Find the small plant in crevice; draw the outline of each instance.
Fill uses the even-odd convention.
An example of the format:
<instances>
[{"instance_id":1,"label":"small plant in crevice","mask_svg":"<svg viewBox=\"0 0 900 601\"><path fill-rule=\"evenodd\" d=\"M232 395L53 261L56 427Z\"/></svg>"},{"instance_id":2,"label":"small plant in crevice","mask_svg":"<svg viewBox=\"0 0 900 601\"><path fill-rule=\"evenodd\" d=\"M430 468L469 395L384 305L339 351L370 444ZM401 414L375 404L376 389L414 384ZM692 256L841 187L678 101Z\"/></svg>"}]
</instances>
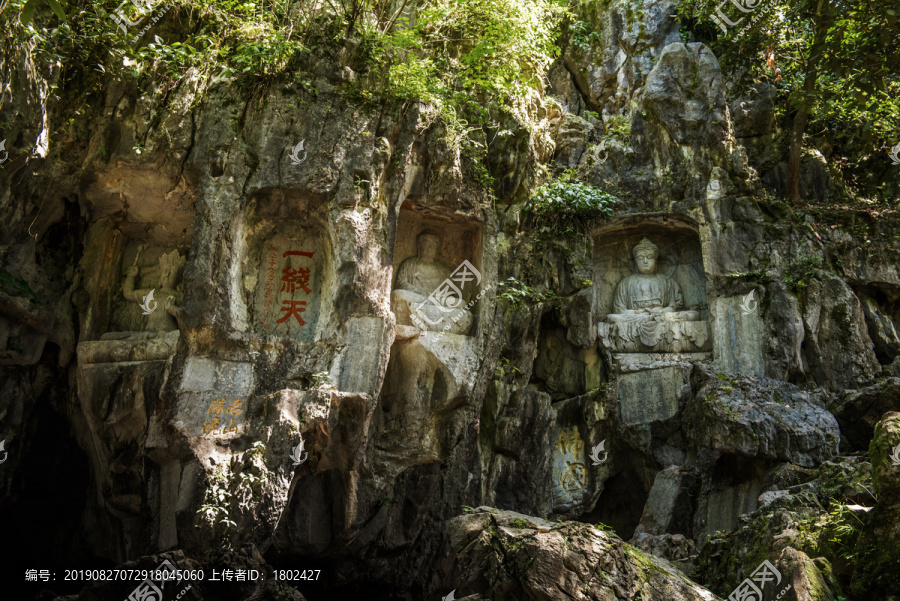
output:
<instances>
[{"instance_id":1,"label":"small plant in crevice","mask_svg":"<svg viewBox=\"0 0 900 601\"><path fill-rule=\"evenodd\" d=\"M784 269L783 281L787 286L789 290L795 294L801 294L812 281L816 279L816 271L823 267L823 262L821 258L801 255L799 259Z\"/></svg>"},{"instance_id":2,"label":"small plant in crevice","mask_svg":"<svg viewBox=\"0 0 900 601\"><path fill-rule=\"evenodd\" d=\"M588 51L593 47L599 46L602 42L602 36L598 31L594 30L588 22L581 20L574 20L568 25L569 39L569 43L582 51Z\"/></svg>"},{"instance_id":3,"label":"small plant in crevice","mask_svg":"<svg viewBox=\"0 0 900 601\"><path fill-rule=\"evenodd\" d=\"M604 121L604 137L610 141L616 141L626 145L630 144L632 123L631 118L627 115L610 115Z\"/></svg>"},{"instance_id":4,"label":"small plant in crevice","mask_svg":"<svg viewBox=\"0 0 900 601\"><path fill-rule=\"evenodd\" d=\"M542 302L556 300L559 298L557 294L551 290L541 292L510 276L506 281L502 281L498 283L499 291L498 297L505 300L515 307L527 302Z\"/></svg>"}]
</instances>

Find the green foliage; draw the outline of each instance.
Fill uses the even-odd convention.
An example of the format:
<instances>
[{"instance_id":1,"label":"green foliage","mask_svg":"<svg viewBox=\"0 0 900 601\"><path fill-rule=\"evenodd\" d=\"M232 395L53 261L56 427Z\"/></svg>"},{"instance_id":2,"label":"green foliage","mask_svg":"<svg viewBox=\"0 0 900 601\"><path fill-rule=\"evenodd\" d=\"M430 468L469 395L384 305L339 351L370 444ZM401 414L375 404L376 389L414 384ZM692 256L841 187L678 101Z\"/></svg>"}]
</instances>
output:
<instances>
[{"instance_id":1,"label":"green foliage","mask_svg":"<svg viewBox=\"0 0 900 601\"><path fill-rule=\"evenodd\" d=\"M801 294L806 288L816 277L816 271L822 268L823 264L822 259L818 257L812 257L801 255L799 259L791 264L784 270L783 281L787 286L789 290L795 294Z\"/></svg>"},{"instance_id":2,"label":"green foliage","mask_svg":"<svg viewBox=\"0 0 900 601\"><path fill-rule=\"evenodd\" d=\"M32 21L35 11L41 2L45 1L49 5L51 9L61 21L66 21L66 15L60 4L55 0L27 0L24 5L20 17L20 21L23 25L27 25Z\"/></svg>"},{"instance_id":3,"label":"green foliage","mask_svg":"<svg viewBox=\"0 0 900 601\"><path fill-rule=\"evenodd\" d=\"M842 171L843 178L869 199L883 193L883 184L867 181L874 168L888 163L888 149L897 143L897 133L900 129L900 80L896 67L900 62L900 22L897 4L890 8L875 0L767 0L745 15L726 2L721 11L731 20L744 19L724 33L711 19L720 4L711 0L680 0L677 11L681 24L689 29L695 40L709 44L721 63L724 72L735 79L734 95L738 98L763 81L777 87L776 112L780 127L788 131L796 124L806 132L803 143L822 151L827 160ZM790 136L782 136L783 150L790 144ZM795 121L801 114L809 118L807 123Z\"/></svg>"},{"instance_id":4,"label":"green foliage","mask_svg":"<svg viewBox=\"0 0 900 601\"><path fill-rule=\"evenodd\" d=\"M598 522L594 527L602 531L612 534L616 534L615 530L610 526L602 522Z\"/></svg>"},{"instance_id":5,"label":"green foliage","mask_svg":"<svg viewBox=\"0 0 900 601\"><path fill-rule=\"evenodd\" d=\"M203 503L197 512L207 524L215 529L216 523L225 527L219 531L227 531L236 526L236 522L230 519L229 511L233 495L229 489L229 479L230 471L226 465L218 465L208 480L208 485Z\"/></svg>"},{"instance_id":6,"label":"green foliage","mask_svg":"<svg viewBox=\"0 0 900 601\"><path fill-rule=\"evenodd\" d=\"M386 494L380 496L377 500L377 504L379 507L389 505L394 501L393 497Z\"/></svg>"},{"instance_id":7,"label":"green foliage","mask_svg":"<svg viewBox=\"0 0 900 601\"><path fill-rule=\"evenodd\" d=\"M571 176L567 175L561 179L541 186L534 192L525 209L546 225L542 229L547 228L547 231L557 231L567 224L584 227L592 220L602 217L610 217L613 212L613 205L620 202L616 197L593 186L570 180Z\"/></svg>"},{"instance_id":8,"label":"green foliage","mask_svg":"<svg viewBox=\"0 0 900 601\"><path fill-rule=\"evenodd\" d=\"M631 130L631 118L625 115L612 115L607 117L604 121L605 134L608 139L612 141L617 141L623 144L630 144Z\"/></svg>"},{"instance_id":9,"label":"green foliage","mask_svg":"<svg viewBox=\"0 0 900 601\"><path fill-rule=\"evenodd\" d=\"M414 99L429 103L433 108L435 117L440 117L445 128L445 137L451 147L469 149L477 159L486 149L470 135L491 123L489 113L481 106L488 100L497 103L502 109L521 118L527 113L530 96L543 85L541 79L556 52L554 30L566 12L562 0L430 0L418 14L415 28L396 28L390 35L370 34L374 68L383 75L384 86L378 91L383 95L403 100Z\"/></svg>"},{"instance_id":10,"label":"green foliage","mask_svg":"<svg viewBox=\"0 0 900 601\"><path fill-rule=\"evenodd\" d=\"M4 269L0 267L0 290L11 296L22 296L16 292L23 293L31 298L33 302L40 305L38 298L35 292L31 289L26 281L15 277Z\"/></svg>"},{"instance_id":11,"label":"green foliage","mask_svg":"<svg viewBox=\"0 0 900 601\"><path fill-rule=\"evenodd\" d=\"M845 505L836 502L831 510L825 527L819 539L820 552L827 557L839 557L852 561L856 558L856 548L861 528L865 524Z\"/></svg>"},{"instance_id":12,"label":"green foliage","mask_svg":"<svg viewBox=\"0 0 900 601\"><path fill-rule=\"evenodd\" d=\"M506 281L502 281L498 283L499 291L498 297L508 302L515 307L528 302L541 302L550 301L558 299L558 295L552 291L541 292L510 276Z\"/></svg>"},{"instance_id":13,"label":"green foliage","mask_svg":"<svg viewBox=\"0 0 900 601\"><path fill-rule=\"evenodd\" d=\"M229 546L232 538L237 532L236 517L250 510L263 501L269 480L269 475L265 465L266 451L264 443L257 441L245 452L238 456L233 456L230 462L218 465L208 477L204 500L197 512L200 518L195 527L209 529L211 537L217 540L224 546Z\"/></svg>"},{"instance_id":14,"label":"green foliage","mask_svg":"<svg viewBox=\"0 0 900 601\"><path fill-rule=\"evenodd\" d=\"M521 374L521 370L513 364L512 366L509 359L505 357L501 357L499 361L497 369L500 373L500 377L506 376L507 370L512 374Z\"/></svg>"},{"instance_id":15,"label":"green foliage","mask_svg":"<svg viewBox=\"0 0 900 601\"><path fill-rule=\"evenodd\" d=\"M568 27L569 36L569 43L583 51L588 51L594 46L599 46L602 41L602 37L600 33L593 29L591 25L585 21L576 19L571 21Z\"/></svg>"}]
</instances>

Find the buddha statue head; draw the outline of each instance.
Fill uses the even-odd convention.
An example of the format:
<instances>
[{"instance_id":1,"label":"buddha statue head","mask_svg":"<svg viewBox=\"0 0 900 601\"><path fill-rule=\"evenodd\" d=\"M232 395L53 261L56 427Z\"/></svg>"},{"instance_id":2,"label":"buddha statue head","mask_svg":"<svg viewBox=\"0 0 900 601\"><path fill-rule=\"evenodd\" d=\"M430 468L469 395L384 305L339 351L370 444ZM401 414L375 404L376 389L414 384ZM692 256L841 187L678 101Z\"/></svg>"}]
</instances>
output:
<instances>
[{"instance_id":1,"label":"buddha statue head","mask_svg":"<svg viewBox=\"0 0 900 601\"><path fill-rule=\"evenodd\" d=\"M638 271L644 275L650 275L655 274L659 252L659 248L646 237L632 249L633 255Z\"/></svg>"},{"instance_id":2,"label":"buddha statue head","mask_svg":"<svg viewBox=\"0 0 900 601\"><path fill-rule=\"evenodd\" d=\"M417 244L418 258L433 261L436 257L441 244L441 240L439 236L433 232L426 230L419 234L417 238Z\"/></svg>"}]
</instances>

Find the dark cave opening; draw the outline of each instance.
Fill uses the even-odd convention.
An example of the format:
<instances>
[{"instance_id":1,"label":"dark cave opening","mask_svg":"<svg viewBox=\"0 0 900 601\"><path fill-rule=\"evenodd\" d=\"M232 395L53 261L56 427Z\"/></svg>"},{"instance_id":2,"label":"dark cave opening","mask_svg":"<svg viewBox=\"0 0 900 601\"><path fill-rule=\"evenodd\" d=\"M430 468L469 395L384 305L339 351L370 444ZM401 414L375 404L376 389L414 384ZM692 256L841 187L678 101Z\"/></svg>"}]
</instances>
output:
<instances>
[{"instance_id":1,"label":"dark cave opening","mask_svg":"<svg viewBox=\"0 0 900 601\"><path fill-rule=\"evenodd\" d=\"M621 472L606 481L604 488L594 509L590 512L578 517L578 521L589 523L601 522L613 528L618 536L627 541L631 539L640 521L649 493L648 487L638 471L634 469L629 469Z\"/></svg>"},{"instance_id":2,"label":"dark cave opening","mask_svg":"<svg viewBox=\"0 0 900 601\"><path fill-rule=\"evenodd\" d=\"M4 510L5 517L0 522L0 541L15 541L15 555L11 557L13 572L20 581L25 569L49 570L54 578L43 587L59 594L77 594L84 586L84 581L66 581L64 570L111 568L115 563L92 555L78 542L88 489L89 475L88 459L72 436L67 419L56 410L67 402L67 386L50 387L44 391L35 402L33 413L20 440L27 439L27 444L20 445L25 453L18 471L22 480L13 487L19 492L14 502ZM41 363L57 372L57 382L65 380L65 371L57 367L57 348L47 343Z\"/></svg>"}]
</instances>

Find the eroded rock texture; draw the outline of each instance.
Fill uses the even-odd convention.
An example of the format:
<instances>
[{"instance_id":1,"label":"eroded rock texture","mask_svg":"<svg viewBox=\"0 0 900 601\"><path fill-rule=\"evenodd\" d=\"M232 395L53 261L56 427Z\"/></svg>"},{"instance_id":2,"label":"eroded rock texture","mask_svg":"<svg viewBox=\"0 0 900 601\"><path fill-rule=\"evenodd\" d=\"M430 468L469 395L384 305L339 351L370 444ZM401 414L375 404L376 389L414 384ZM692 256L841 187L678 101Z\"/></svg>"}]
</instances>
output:
<instances>
[{"instance_id":1,"label":"eroded rock texture","mask_svg":"<svg viewBox=\"0 0 900 601\"><path fill-rule=\"evenodd\" d=\"M152 566L167 558L181 566L321 569L320 581L298 585L307 598L436 600L452 591L468 599L716 599L743 585L765 559L777 570L788 599L896 599L897 499L897 400L900 255L895 214L800 213L754 198L772 119L771 91L761 87L753 98L729 98L716 57L702 43L681 44L670 1L646 0L639 12L620 1L585 16L603 36L596 48L565 47L526 122L502 115L510 135L489 137L486 161L495 185L486 189L472 160L448 144L428 105L361 102L343 86L353 69L331 54L302 67L314 91L288 80L255 92L190 76L173 90L111 75L85 116L63 134L48 92L55 73L41 71L25 49L4 47L2 74L22 84L3 91L2 113L13 148L38 140L34 152L15 151L0 173L0 438L5 444L0 483L4 540L23 539L22 571L41 557L67 568L81 563ZM580 237L548 232L523 208L545 169L576 168L584 180L621 198L614 214ZM296 590L272 583L261 587L195 586L196 599L302 598ZM645 237L656 247L652 274L636 278L626 312L614 308L617 284L640 270L632 250ZM114 599L130 594L127 585L89 586L78 599ZM651 276L674 291L664 302L652 299Z\"/></svg>"}]
</instances>

